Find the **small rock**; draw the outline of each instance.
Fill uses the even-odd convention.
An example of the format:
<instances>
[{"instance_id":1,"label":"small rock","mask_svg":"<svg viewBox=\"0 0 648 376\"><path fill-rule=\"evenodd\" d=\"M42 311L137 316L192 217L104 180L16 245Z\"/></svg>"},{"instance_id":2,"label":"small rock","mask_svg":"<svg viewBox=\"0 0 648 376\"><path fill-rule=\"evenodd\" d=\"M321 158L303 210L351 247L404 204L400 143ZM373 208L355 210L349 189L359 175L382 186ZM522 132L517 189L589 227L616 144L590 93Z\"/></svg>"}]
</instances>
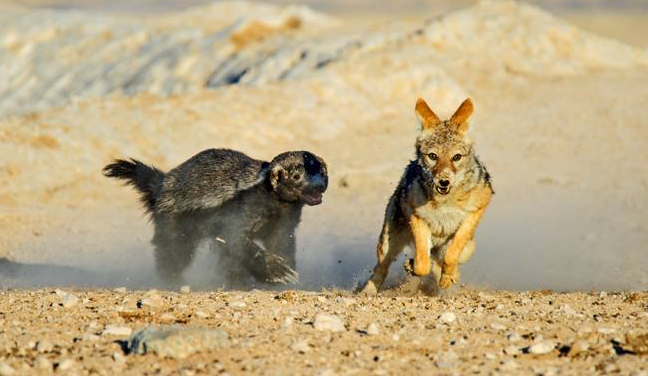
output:
<instances>
[{"instance_id":1,"label":"small rock","mask_svg":"<svg viewBox=\"0 0 648 376\"><path fill-rule=\"evenodd\" d=\"M53 344L50 342L46 340L41 340L43 341L38 341L36 345L36 351L39 353L48 353L52 351L53 349Z\"/></svg>"},{"instance_id":2,"label":"small rock","mask_svg":"<svg viewBox=\"0 0 648 376\"><path fill-rule=\"evenodd\" d=\"M73 367L75 366L76 362L72 359L64 359L58 363L57 370L62 372L68 370Z\"/></svg>"},{"instance_id":3,"label":"small rock","mask_svg":"<svg viewBox=\"0 0 648 376\"><path fill-rule=\"evenodd\" d=\"M173 315L169 313L165 313L159 316L159 322L167 324L174 323L176 322L177 318Z\"/></svg>"},{"instance_id":4,"label":"small rock","mask_svg":"<svg viewBox=\"0 0 648 376\"><path fill-rule=\"evenodd\" d=\"M186 358L194 353L212 351L218 348L229 345L229 341L228 334L221 330L201 328L190 328L178 326L168 326L164 327L148 327L139 331L134 333L128 340L128 347L129 353L140 354L153 353L159 356L180 359Z\"/></svg>"},{"instance_id":5,"label":"small rock","mask_svg":"<svg viewBox=\"0 0 648 376\"><path fill-rule=\"evenodd\" d=\"M138 302L138 306L141 307L159 308L160 307L164 304L164 301L162 297L158 295L153 293L154 294L149 294L149 295Z\"/></svg>"},{"instance_id":6,"label":"small rock","mask_svg":"<svg viewBox=\"0 0 648 376\"><path fill-rule=\"evenodd\" d=\"M438 368L447 368L454 367L457 361L459 360L459 356L455 352L451 351L445 351L441 352L435 356L435 362Z\"/></svg>"},{"instance_id":7,"label":"small rock","mask_svg":"<svg viewBox=\"0 0 648 376\"><path fill-rule=\"evenodd\" d=\"M509 371L516 370L518 367L518 363L513 360L504 360L501 364L500 369L504 371Z\"/></svg>"},{"instance_id":8,"label":"small rock","mask_svg":"<svg viewBox=\"0 0 648 376\"><path fill-rule=\"evenodd\" d=\"M5 363L0 363L0 376L11 376L16 374L16 372L14 368L9 365Z\"/></svg>"},{"instance_id":9,"label":"small rock","mask_svg":"<svg viewBox=\"0 0 648 376\"><path fill-rule=\"evenodd\" d=\"M516 346L512 346L512 345L505 348L504 351L505 354L513 356L514 355L518 355L520 352L519 348Z\"/></svg>"},{"instance_id":10,"label":"small rock","mask_svg":"<svg viewBox=\"0 0 648 376\"><path fill-rule=\"evenodd\" d=\"M189 285L185 285L180 288L180 293L185 294L187 294L191 292L191 287Z\"/></svg>"},{"instance_id":11,"label":"small rock","mask_svg":"<svg viewBox=\"0 0 648 376\"><path fill-rule=\"evenodd\" d=\"M102 330L102 335L127 336L131 335L132 331L132 329L128 327L113 325L107 325L103 331Z\"/></svg>"},{"instance_id":12,"label":"small rock","mask_svg":"<svg viewBox=\"0 0 648 376\"><path fill-rule=\"evenodd\" d=\"M234 301L229 303L229 306L235 308L242 308L247 306L247 304L243 301Z\"/></svg>"},{"instance_id":13,"label":"small rock","mask_svg":"<svg viewBox=\"0 0 648 376\"><path fill-rule=\"evenodd\" d=\"M604 291L602 291L599 293L599 297L602 298L606 298L608 295L608 293Z\"/></svg>"},{"instance_id":14,"label":"small rock","mask_svg":"<svg viewBox=\"0 0 648 376\"><path fill-rule=\"evenodd\" d=\"M641 355L645 355L648 354L648 332L643 333L629 332L626 335L626 343L632 350L634 352Z\"/></svg>"},{"instance_id":15,"label":"small rock","mask_svg":"<svg viewBox=\"0 0 648 376\"><path fill-rule=\"evenodd\" d=\"M542 341L532 345L528 348L528 352L531 354L540 355L549 353L554 350L556 345L554 342L550 341Z\"/></svg>"},{"instance_id":16,"label":"small rock","mask_svg":"<svg viewBox=\"0 0 648 376\"><path fill-rule=\"evenodd\" d=\"M612 328L601 327L601 328L597 329L598 333L606 335L612 334L616 332L616 329Z\"/></svg>"},{"instance_id":17,"label":"small rock","mask_svg":"<svg viewBox=\"0 0 648 376\"><path fill-rule=\"evenodd\" d=\"M561 311L565 314L571 316L573 316L577 314L577 311L575 310L570 306L566 304L562 306L561 307Z\"/></svg>"},{"instance_id":18,"label":"small rock","mask_svg":"<svg viewBox=\"0 0 648 376\"><path fill-rule=\"evenodd\" d=\"M378 335L379 333L379 329L378 325L374 323L370 323L367 327L366 329L366 333L369 335Z\"/></svg>"},{"instance_id":19,"label":"small rock","mask_svg":"<svg viewBox=\"0 0 648 376\"><path fill-rule=\"evenodd\" d=\"M119 287L112 290L115 292L120 293L126 293L127 291L126 287Z\"/></svg>"},{"instance_id":20,"label":"small rock","mask_svg":"<svg viewBox=\"0 0 648 376\"><path fill-rule=\"evenodd\" d=\"M497 359L497 355L493 353L488 352L484 354L484 357L489 360L493 360Z\"/></svg>"},{"instance_id":21,"label":"small rock","mask_svg":"<svg viewBox=\"0 0 648 376\"><path fill-rule=\"evenodd\" d=\"M495 330L499 330L502 331L507 329L508 328L504 325L500 323L492 323L491 322L490 327Z\"/></svg>"},{"instance_id":22,"label":"small rock","mask_svg":"<svg viewBox=\"0 0 648 376\"><path fill-rule=\"evenodd\" d=\"M522 340L522 336L518 333L516 332L512 332L507 335L507 339L512 342L516 342Z\"/></svg>"},{"instance_id":23,"label":"small rock","mask_svg":"<svg viewBox=\"0 0 648 376\"><path fill-rule=\"evenodd\" d=\"M568 356L573 357L577 356L588 351L590 347L590 345L588 341L584 340L576 340L572 345L568 353Z\"/></svg>"},{"instance_id":24,"label":"small rock","mask_svg":"<svg viewBox=\"0 0 648 376\"><path fill-rule=\"evenodd\" d=\"M117 363L121 364L126 362L126 359L124 355L120 352L113 352L112 357L113 361L116 363Z\"/></svg>"},{"instance_id":25,"label":"small rock","mask_svg":"<svg viewBox=\"0 0 648 376\"><path fill-rule=\"evenodd\" d=\"M194 315L199 318L204 319L208 318L209 316L210 315L205 312L200 310L194 312Z\"/></svg>"},{"instance_id":26,"label":"small rock","mask_svg":"<svg viewBox=\"0 0 648 376\"><path fill-rule=\"evenodd\" d=\"M442 322L448 324L454 323L457 319L457 317L455 313L453 312L451 312L447 311L449 312L444 312L440 315L438 319Z\"/></svg>"},{"instance_id":27,"label":"small rock","mask_svg":"<svg viewBox=\"0 0 648 376\"><path fill-rule=\"evenodd\" d=\"M34 365L36 369L37 368L43 370L51 370L52 368L52 364L47 357L43 356L40 356L35 359Z\"/></svg>"},{"instance_id":28,"label":"small rock","mask_svg":"<svg viewBox=\"0 0 648 376\"><path fill-rule=\"evenodd\" d=\"M100 338L98 335L91 333L84 333L81 338L84 341L95 341L99 339Z\"/></svg>"},{"instance_id":29,"label":"small rock","mask_svg":"<svg viewBox=\"0 0 648 376\"><path fill-rule=\"evenodd\" d=\"M59 289L55 289L54 292L57 296L62 297L64 297L67 293L64 291Z\"/></svg>"},{"instance_id":30,"label":"small rock","mask_svg":"<svg viewBox=\"0 0 648 376\"><path fill-rule=\"evenodd\" d=\"M346 331L343 321L337 315L319 314L315 319L313 325L315 329L322 331L326 331L339 332Z\"/></svg>"},{"instance_id":31,"label":"small rock","mask_svg":"<svg viewBox=\"0 0 648 376\"><path fill-rule=\"evenodd\" d=\"M290 345L290 349L293 351L298 352L304 354L311 350L306 340L299 340L294 342Z\"/></svg>"},{"instance_id":32,"label":"small rock","mask_svg":"<svg viewBox=\"0 0 648 376\"><path fill-rule=\"evenodd\" d=\"M62 306L65 308L70 308L76 306L78 303L78 298L74 295L70 293L67 293L63 298L62 302Z\"/></svg>"}]
</instances>

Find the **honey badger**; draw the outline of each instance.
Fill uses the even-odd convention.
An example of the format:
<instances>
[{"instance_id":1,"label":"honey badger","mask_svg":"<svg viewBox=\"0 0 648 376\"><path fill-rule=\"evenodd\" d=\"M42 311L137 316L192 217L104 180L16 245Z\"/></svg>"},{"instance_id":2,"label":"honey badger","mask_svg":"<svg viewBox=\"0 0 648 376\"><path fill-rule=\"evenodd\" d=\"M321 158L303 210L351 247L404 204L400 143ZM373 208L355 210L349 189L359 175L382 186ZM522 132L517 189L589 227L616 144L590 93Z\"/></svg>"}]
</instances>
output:
<instances>
[{"instance_id":1,"label":"honey badger","mask_svg":"<svg viewBox=\"0 0 648 376\"><path fill-rule=\"evenodd\" d=\"M238 151L226 149L209 149L199 153L167 173L136 160L116 160L103 169L104 176L124 180L140 192L141 199L154 224L155 261L158 273L166 283L179 284L182 273L191 263L199 243L207 239L211 246L222 249L221 260L226 260L228 281L237 278L241 273L253 276L258 282L277 283L297 282L296 262L295 231L299 223L303 206L320 204L328 183L327 166L321 158L307 151L293 151L279 154L269 162L254 159Z\"/></svg>"}]
</instances>

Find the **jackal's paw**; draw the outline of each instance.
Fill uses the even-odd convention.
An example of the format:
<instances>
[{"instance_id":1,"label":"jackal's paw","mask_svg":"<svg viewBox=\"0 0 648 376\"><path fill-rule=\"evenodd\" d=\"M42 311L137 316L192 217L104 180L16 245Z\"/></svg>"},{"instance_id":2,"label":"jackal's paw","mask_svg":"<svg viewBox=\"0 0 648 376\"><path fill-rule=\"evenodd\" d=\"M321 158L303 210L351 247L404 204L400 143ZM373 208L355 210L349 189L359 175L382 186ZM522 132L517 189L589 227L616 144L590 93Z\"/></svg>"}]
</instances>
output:
<instances>
[{"instance_id":1,"label":"jackal's paw","mask_svg":"<svg viewBox=\"0 0 648 376\"><path fill-rule=\"evenodd\" d=\"M360 292L361 295L370 296L376 296L378 292L378 290L375 284L372 280L369 280Z\"/></svg>"},{"instance_id":2,"label":"jackal's paw","mask_svg":"<svg viewBox=\"0 0 648 376\"><path fill-rule=\"evenodd\" d=\"M460 278L458 270L455 269L454 271L449 273L443 272L442 273L439 283L439 287L443 289L446 289L450 287L455 283L458 283Z\"/></svg>"}]
</instances>

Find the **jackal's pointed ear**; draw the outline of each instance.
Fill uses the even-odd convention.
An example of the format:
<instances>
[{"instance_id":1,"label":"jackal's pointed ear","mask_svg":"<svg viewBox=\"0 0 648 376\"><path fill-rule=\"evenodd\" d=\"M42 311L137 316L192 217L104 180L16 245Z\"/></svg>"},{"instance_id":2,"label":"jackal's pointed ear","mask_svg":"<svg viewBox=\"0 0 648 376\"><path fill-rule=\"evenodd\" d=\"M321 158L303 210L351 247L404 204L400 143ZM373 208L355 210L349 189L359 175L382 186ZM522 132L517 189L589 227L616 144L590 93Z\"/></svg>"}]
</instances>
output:
<instances>
[{"instance_id":1,"label":"jackal's pointed ear","mask_svg":"<svg viewBox=\"0 0 648 376\"><path fill-rule=\"evenodd\" d=\"M474 108L471 99L467 97L462 103L452 116L449 121L458 125L458 131L463 134L467 131L468 125L467 121L470 116L473 112Z\"/></svg>"},{"instance_id":2,"label":"jackal's pointed ear","mask_svg":"<svg viewBox=\"0 0 648 376\"><path fill-rule=\"evenodd\" d=\"M423 130L432 128L441 122L437 115L433 112L423 98L419 98L416 103L415 110L419 121Z\"/></svg>"}]
</instances>

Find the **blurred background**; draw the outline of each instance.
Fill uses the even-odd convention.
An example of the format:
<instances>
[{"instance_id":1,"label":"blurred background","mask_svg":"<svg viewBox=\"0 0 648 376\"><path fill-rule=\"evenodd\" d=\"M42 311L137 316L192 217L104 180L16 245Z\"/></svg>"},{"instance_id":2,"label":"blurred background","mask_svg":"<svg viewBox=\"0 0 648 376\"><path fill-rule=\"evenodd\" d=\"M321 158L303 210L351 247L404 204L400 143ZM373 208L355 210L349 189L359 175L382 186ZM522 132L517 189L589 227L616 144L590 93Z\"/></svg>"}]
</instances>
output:
<instances>
[{"instance_id":1,"label":"blurred background","mask_svg":"<svg viewBox=\"0 0 648 376\"><path fill-rule=\"evenodd\" d=\"M208 147L231 147L266 161L282 151L308 149L328 160L332 183L321 206L306 209L298 233L300 288L352 287L366 279L375 262L375 246L386 203L412 153L417 130L413 110L416 98L422 95L439 115L448 116L467 95L477 106L470 130L480 156L494 177L496 196L478 231L478 252L462 270L463 282L480 288L581 290L648 289L648 237L648 110L648 2L636 0L448 1L403 0L257 1L1 1L0 6L0 258L0 280L3 286L59 285L157 287L150 241L152 229L131 190L101 176L100 169L114 157L134 157L167 170ZM185 277L193 287L218 287L218 259L205 248ZM400 261L393 267L393 275L402 274Z\"/></svg>"}]
</instances>

